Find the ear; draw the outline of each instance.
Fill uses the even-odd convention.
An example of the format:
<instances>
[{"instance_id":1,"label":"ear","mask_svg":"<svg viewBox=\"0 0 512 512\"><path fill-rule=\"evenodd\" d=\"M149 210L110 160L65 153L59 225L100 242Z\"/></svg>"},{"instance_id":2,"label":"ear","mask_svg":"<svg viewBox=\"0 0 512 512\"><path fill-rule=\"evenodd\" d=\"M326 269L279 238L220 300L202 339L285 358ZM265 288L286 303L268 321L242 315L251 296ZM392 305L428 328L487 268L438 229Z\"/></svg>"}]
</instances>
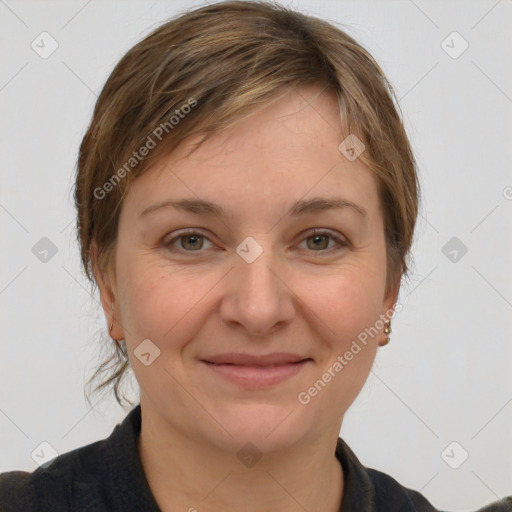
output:
<instances>
[{"instance_id":1,"label":"ear","mask_svg":"<svg viewBox=\"0 0 512 512\"><path fill-rule=\"evenodd\" d=\"M389 320L393 314L395 309L400 287L400 279L397 279L395 284L393 286L388 292L384 299L383 304L383 309L382 314L390 313Z\"/></svg>"},{"instance_id":2,"label":"ear","mask_svg":"<svg viewBox=\"0 0 512 512\"><path fill-rule=\"evenodd\" d=\"M102 306L107 323L107 330L109 335L113 338L119 340L124 339L124 334L118 319L118 305L116 288L115 277L111 269L105 269L101 268L99 256L100 252L96 240L91 243L90 255L92 270L100 292L100 298ZM108 330L111 324L113 324L112 332Z\"/></svg>"}]
</instances>

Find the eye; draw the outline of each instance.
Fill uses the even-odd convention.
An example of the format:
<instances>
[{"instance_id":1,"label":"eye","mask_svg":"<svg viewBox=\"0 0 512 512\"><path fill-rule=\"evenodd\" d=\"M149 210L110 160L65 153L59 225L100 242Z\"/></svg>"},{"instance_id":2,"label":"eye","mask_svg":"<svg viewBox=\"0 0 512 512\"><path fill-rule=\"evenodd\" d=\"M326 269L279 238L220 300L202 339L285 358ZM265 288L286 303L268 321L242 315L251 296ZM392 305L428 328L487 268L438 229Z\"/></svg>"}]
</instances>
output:
<instances>
[{"instance_id":1,"label":"eye","mask_svg":"<svg viewBox=\"0 0 512 512\"><path fill-rule=\"evenodd\" d=\"M211 244L210 249L214 244L204 235L197 231L190 230L179 233L169 240L164 240L163 244L167 250L174 252L202 252L202 249L208 249L209 247L205 247L205 242ZM345 247L348 247L349 243L342 238L329 231L319 229L315 229L304 238L302 243L306 242L306 249L315 252L326 252L330 253L334 251L340 250ZM330 247L331 242L339 247Z\"/></svg>"},{"instance_id":2,"label":"eye","mask_svg":"<svg viewBox=\"0 0 512 512\"><path fill-rule=\"evenodd\" d=\"M314 229L304 240L306 243L307 249L311 250L315 252L330 252L335 251L348 246L349 245L347 241L329 231L324 230ZM339 246L337 247L329 247L329 243L332 241Z\"/></svg>"},{"instance_id":3,"label":"eye","mask_svg":"<svg viewBox=\"0 0 512 512\"><path fill-rule=\"evenodd\" d=\"M211 244L210 240L204 235L196 231L185 231L187 232L182 232L168 241L164 241L164 246L168 249L172 251L178 251L182 250L186 252L200 252L204 247L205 240L206 241ZM175 247L176 242L180 241L179 246Z\"/></svg>"}]
</instances>

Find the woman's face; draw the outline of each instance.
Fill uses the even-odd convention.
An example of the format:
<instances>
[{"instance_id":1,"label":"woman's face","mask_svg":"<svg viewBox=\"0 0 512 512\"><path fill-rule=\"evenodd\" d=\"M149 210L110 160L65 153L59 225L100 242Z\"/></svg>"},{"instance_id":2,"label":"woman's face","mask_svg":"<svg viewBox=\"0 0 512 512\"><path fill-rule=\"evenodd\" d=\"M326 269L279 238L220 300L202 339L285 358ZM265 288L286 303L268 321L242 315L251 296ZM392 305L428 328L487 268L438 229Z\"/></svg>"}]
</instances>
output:
<instances>
[{"instance_id":1,"label":"woman's face","mask_svg":"<svg viewBox=\"0 0 512 512\"><path fill-rule=\"evenodd\" d=\"M217 135L187 158L188 144L164 159L132 183L121 210L113 276L114 324L113 337L125 338L132 367L141 389L143 410L188 438L235 451L249 441L262 451L280 449L330 432L337 437L343 416L367 379L382 332L382 315L392 307L396 296L385 297L386 267L385 239L376 183L370 171L359 160L349 161L338 148L342 140L338 105L334 96L315 88L304 88L290 93L236 127ZM109 293L103 282L100 286L107 316L112 311ZM379 335L364 335L365 328L380 327Z\"/></svg>"}]
</instances>

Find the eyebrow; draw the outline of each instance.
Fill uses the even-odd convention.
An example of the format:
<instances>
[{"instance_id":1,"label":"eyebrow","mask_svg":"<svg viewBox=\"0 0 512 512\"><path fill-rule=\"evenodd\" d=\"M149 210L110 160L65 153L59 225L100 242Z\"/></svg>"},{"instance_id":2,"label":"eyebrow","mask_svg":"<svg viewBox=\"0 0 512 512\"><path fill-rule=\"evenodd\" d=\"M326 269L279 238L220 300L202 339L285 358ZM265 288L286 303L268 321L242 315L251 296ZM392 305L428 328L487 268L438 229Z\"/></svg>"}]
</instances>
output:
<instances>
[{"instance_id":1,"label":"eyebrow","mask_svg":"<svg viewBox=\"0 0 512 512\"><path fill-rule=\"evenodd\" d=\"M308 200L298 200L289 210L286 215L296 216L337 209L350 209L364 217L368 217L368 213L366 209L359 205L351 201L341 198L330 198L316 197ZM213 216L224 219L227 215L223 208L219 205L209 201L198 199L182 199L180 200L167 200L156 203L148 207L140 213L139 218L147 215L150 213L163 208L172 208L199 215Z\"/></svg>"}]
</instances>

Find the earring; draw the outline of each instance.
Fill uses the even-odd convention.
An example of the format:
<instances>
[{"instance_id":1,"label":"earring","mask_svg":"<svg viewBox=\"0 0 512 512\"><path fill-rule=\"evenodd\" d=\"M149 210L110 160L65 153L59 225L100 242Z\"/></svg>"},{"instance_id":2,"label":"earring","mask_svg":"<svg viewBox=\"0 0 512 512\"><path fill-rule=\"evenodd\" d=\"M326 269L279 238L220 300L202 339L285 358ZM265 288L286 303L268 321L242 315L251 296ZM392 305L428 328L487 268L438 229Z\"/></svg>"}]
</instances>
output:
<instances>
[{"instance_id":1,"label":"earring","mask_svg":"<svg viewBox=\"0 0 512 512\"><path fill-rule=\"evenodd\" d=\"M392 321L388 320L383 323L385 324L384 333L387 335L391 333L392 332L391 327L391 322ZM387 336L386 337L383 341L379 342L379 346L383 346L387 345L390 341L390 337L388 336Z\"/></svg>"}]
</instances>

